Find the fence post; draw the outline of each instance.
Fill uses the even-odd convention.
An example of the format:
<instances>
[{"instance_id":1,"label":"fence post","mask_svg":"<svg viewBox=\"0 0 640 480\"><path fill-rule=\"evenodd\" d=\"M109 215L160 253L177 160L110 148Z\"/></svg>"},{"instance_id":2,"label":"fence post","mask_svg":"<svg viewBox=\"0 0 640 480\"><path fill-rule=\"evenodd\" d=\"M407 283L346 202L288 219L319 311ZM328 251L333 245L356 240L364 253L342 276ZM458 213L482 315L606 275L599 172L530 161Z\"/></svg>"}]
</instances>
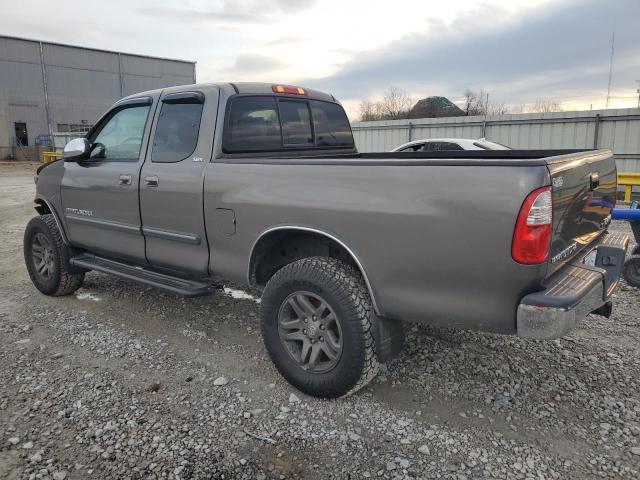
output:
<instances>
[{"instance_id":1,"label":"fence post","mask_svg":"<svg viewBox=\"0 0 640 480\"><path fill-rule=\"evenodd\" d=\"M601 118L600 114L596 114L595 118L594 135L594 143L593 148L596 149L598 148L599 134L599 129Z\"/></svg>"},{"instance_id":2,"label":"fence post","mask_svg":"<svg viewBox=\"0 0 640 480\"><path fill-rule=\"evenodd\" d=\"M413 130L414 124L411 122L409 122L408 127L408 140L410 143L413 139Z\"/></svg>"}]
</instances>

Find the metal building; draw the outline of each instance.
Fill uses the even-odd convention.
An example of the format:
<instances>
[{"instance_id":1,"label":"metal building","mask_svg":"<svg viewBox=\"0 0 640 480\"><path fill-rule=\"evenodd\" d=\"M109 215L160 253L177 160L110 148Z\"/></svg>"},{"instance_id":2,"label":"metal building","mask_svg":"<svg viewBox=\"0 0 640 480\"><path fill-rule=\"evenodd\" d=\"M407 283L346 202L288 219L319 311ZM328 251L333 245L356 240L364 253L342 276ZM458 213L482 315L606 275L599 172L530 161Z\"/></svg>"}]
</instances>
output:
<instances>
[{"instance_id":1,"label":"metal building","mask_svg":"<svg viewBox=\"0 0 640 480\"><path fill-rule=\"evenodd\" d=\"M138 92L161 87L195 83L195 62L154 57L80 47L5 36L0 36L0 147L21 145L26 147L51 141L51 134L86 131L110 105L120 98ZM0 159L4 158L0 150Z\"/></svg>"},{"instance_id":2,"label":"metal building","mask_svg":"<svg viewBox=\"0 0 640 480\"><path fill-rule=\"evenodd\" d=\"M478 138L483 137L518 149L560 149L607 148L613 151L620 172L640 172L640 109L610 109L604 110L544 113L513 114L490 116L478 116L361 122L352 124L354 136L358 150L362 152L379 151L386 151L412 140L431 138Z\"/></svg>"}]
</instances>

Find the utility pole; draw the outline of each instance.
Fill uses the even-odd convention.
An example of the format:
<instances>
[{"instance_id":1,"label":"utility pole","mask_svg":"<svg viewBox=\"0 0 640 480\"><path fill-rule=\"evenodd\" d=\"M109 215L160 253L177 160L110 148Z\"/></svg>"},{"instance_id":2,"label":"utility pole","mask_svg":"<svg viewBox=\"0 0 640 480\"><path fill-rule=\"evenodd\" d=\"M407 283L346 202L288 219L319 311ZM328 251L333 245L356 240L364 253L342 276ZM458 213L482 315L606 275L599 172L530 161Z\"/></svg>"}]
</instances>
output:
<instances>
[{"instance_id":1,"label":"utility pole","mask_svg":"<svg viewBox=\"0 0 640 480\"><path fill-rule=\"evenodd\" d=\"M610 59L610 64L608 82L608 86L606 102L606 108L609 108L611 88L612 82L612 75L614 55L615 39L615 30L612 34L611 50Z\"/></svg>"}]
</instances>

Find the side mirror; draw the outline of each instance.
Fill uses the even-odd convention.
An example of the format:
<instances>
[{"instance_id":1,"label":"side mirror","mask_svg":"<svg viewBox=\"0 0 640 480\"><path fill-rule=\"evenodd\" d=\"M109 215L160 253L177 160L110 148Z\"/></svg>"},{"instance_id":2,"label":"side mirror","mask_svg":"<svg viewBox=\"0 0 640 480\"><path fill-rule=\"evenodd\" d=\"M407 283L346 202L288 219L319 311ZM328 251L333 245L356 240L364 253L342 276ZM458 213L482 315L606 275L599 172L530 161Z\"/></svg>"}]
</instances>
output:
<instances>
[{"instance_id":1,"label":"side mirror","mask_svg":"<svg viewBox=\"0 0 640 480\"><path fill-rule=\"evenodd\" d=\"M78 161L83 160L88 158L90 153L90 144L86 138L77 138L68 142L65 146L63 151L63 155L64 161Z\"/></svg>"}]
</instances>

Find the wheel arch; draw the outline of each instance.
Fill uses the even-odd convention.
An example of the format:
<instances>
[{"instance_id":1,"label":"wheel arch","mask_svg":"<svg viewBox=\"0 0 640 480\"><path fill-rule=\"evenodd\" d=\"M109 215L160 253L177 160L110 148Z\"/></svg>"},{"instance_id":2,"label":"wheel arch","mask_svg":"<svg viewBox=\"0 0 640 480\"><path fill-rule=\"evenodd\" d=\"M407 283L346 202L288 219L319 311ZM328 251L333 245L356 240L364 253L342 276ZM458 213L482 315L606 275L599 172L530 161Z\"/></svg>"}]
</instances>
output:
<instances>
[{"instance_id":1,"label":"wheel arch","mask_svg":"<svg viewBox=\"0 0 640 480\"><path fill-rule=\"evenodd\" d=\"M68 240L60 218L58 213L52 205L48 200L41 196L37 196L34 201L34 208L38 214L43 215L49 214L53 215L56 224L60 232L63 241L65 245L68 245Z\"/></svg>"},{"instance_id":2,"label":"wheel arch","mask_svg":"<svg viewBox=\"0 0 640 480\"><path fill-rule=\"evenodd\" d=\"M377 315L381 315L372 286L366 271L358 256L352 248L335 234L322 230L310 227L291 225L281 225L264 230L254 242L251 248L247 272L247 279L250 286L263 285L278 269L287 264L305 257L318 255L323 256L340 258L352 264L361 274L371 299L373 309Z\"/></svg>"}]
</instances>

